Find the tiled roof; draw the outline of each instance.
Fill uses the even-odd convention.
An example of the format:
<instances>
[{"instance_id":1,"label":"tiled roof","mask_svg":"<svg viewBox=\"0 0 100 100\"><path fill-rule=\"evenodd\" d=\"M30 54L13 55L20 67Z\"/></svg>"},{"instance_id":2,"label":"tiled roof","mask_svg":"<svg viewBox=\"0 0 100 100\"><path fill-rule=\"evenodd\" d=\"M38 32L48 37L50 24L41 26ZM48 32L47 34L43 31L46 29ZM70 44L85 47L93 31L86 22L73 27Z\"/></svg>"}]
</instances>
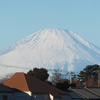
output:
<instances>
[{"instance_id":1,"label":"tiled roof","mask_svg":"<svg viewBox=\"0 0 100 100\"><path fill-rule=\"evenodd\" d=\"M81 99L82 100L82 97L74 93L75 92L68 91L70 98L75 99Z\"/></svg>"},{"instance_id":2,"label":"tiled roof","mask_svg":"<svg viewBox=\"0 0 100 100\"><path fill-rule=\"evenodd\" d=\"M9 80L4 83L4 85L9 86L9 87L18 89L22 91L30 91L35 94L36 93L40 94L38 93L42 94L40 93L45 94L50 94L56 97L57 96L61 95L59 94L63 95L67 95L67 93L56 88L50 85L35 78L23 73L15 73Z\"/></svg>"},{"instance_id":3,"label":"tiled roof","mask_svg":"<svg viewBox=\"0 0 100 100\"><path fill-rule=\"evenodd\" d=\"M99 96L100 96L100 87L85 87L85 89Z\"/></svg>"},{"instance_id":4,"label":"tiled roof","mask_svg":"<svg viewBox=\"0 0 100 100\"><path fill-rule=\"evenodd\" d=\"M13 93L14 91L8 87L2 84L0 84L0 92L4 93L5 92L9 93Z\"/></svg>"},{"instance_id":5,"label":"tiled roof","mask_svg":"<svg viewBox=\"0 0 100 100\"><path fill-rule=\"evenodd\" d=\"M74 92L75 93L76 93L84 98L91 99L89 98L96 99L100 99L100 96L95 94L92 92L91 92L84 88L72 88L68 89Z\"/></svg>"},{"instance_id":6,"label":"tiled roof","mask_svg":"<svg viewBox=\"0 0 100 100\"><path fill-rule=\"evenodd\" d=\"M4 85L9 86L9 87L18 89L24 91L29 91L29 90L25 77L26 76L22 73L17 73L13 75L9 80L4 83Z\"/></svg>"}]
</instances>

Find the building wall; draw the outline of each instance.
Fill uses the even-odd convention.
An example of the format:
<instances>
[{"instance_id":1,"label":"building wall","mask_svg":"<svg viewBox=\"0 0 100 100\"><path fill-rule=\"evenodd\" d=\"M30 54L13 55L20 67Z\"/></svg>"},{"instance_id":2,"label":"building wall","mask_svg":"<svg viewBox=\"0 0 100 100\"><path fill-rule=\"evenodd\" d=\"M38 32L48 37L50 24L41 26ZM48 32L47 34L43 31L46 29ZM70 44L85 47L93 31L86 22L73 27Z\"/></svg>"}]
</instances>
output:
<instances>
[{"instance_id":1,"label":"building wall","mask_svg":"<svg viewBox=\"0 0 100 100\"><path fill-rule=\"evenodd\" d=\"M29 91L23 91L26 93L31 96L32 96L32 93Z\"/></svg>"},{"instance_id":2,"label":"building wall","mask_svg":"<svg viewBox=\"0 0 100 100\"><path fill-rule=\"evenodd\" d=\"M50 100L61 100L61 98L59 97L54 97L53 95L49 94L50 98Z\"/></svg>"},{"instance_id":3,"label":"building wall","mask_svg":"<svg viewBox=\"0 0 100 100\"><path fill-rule=\"evenodd\" d=\"M7 96L7 100L71 100L69 97L64 95L63 97L61 94L61 97L55 98L57 97L53 97L50 93L50 95L46 94L36 94L30 95L29 91L28 93L22 92L17 92L15 93L0 93L0 100L3 100L3 96Z\"/></svg>"},{"instance_id":4,"label":"building wall","mask_svg":"<svg viewBox=\"0 0 100 100\"><path fill-rule=\"evenodd\" d=\"M14 94L14 100L31 100L31 96L29 94L22 92L17 92L15 93Z\"/></svg>"},{"instance_id":5,"label":"building wall","mask_svg":"<svg viewBox=\"0 0 100 100\"><path fill-rule=\"evenodd\" d=\"M55 97L50 94L50 100L71 100L68 95L60 95L60 97Z\"/></svg>"},{"instance_id":6,"label":"building wall","mask_svg":"<svg viewBox=\"0 0 100 100\"><path fill-rule=\"evenodd\" d=\"M23 91L25 92L18 92L14 93L14 100L50 100L50 96L47 94L31 94L31 92L27 92Z\"/></svg>"},{"instance_id":7,"label":"building wall","mask_svg":"<svg viewBox=\"0 0 100 100\"><path fill-rule=\"evenodd\" d=\"M69 96L68 99L64 99L63 97L63 100L87 100L83 98L80 98Z\"/></svg>"},{"instance_id":8,"label":"building wall","mask_svg":"<svg viewBox=\"0 0 100 100\"><path fill-rule=\"evenodd\" d=\"M31 100L50 100L50 98L48 94L33 94L32 98L34 98Z\"/></svg>"},{"instance_id":9,"label":"building wall","mask_svg":"<svg viewBox=\"0 0 100 100\"><path fill-rule=\"evenodd\" d=\"M13 100L13 93L0 93L0 100L3 100L3 96L6 96L7 98L7 100Z\"/></svg>"},{"instance_id":10,"label":"building wall","mask_svg":"<svg viewBox=\"0 0 100 100\"><path fill-rule=\"evenodd\" d=\"M61 98L59 98L55 97L55 98L52 99L54 100L61 100Z\"/></svg>"},{"instance_id":11,"label":"building wall","mask_svg":"<svg viewBox=\"0 0 100 100\"><path fill-rule=\"evenodd\" d=\"M59 100L72 100L71 97L70 99L68 95L61 95L61 99Z\"/></svg>"},{"instance_id":12,"label":"building wall","mask_svg":"<svg viewBox=\"0 0 100 100\"><path fill-rule=\"evenodd\" d=\"M54 97L50 94L49 93L50 99L51 100L53 100Z\"/></svg>"}]
</instances>

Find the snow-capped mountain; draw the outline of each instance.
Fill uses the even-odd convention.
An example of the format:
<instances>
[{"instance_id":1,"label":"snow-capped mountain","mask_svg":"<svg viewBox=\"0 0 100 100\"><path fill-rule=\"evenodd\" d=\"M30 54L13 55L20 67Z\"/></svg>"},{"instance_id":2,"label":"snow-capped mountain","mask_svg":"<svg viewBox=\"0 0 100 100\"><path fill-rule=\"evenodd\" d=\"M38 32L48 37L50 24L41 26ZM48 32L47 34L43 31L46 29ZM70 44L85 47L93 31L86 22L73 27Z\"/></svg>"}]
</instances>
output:
<instances>
[{"instance_id":1,"label":"snow-capped mountain","mask_svg":"<svg viewBox=\"0 0 100 100\"><path fill-rule=\"evenodd\" d=\"M78 72L82 70L88 65L95 64L100 64L100 49L88 42L83 39L79 36L74 33L67 30L51 29L43 29L45 30L41 30L19 41L13 45L4 50L0 52L0 65L1 63L0 70L1 68L0 72L2 75L5 71L5 73L10 73L18 71L24 71L26 72L36 67L38 68L55 69L62 69L63 72L71 71Z\"/></svg>"}]
</instances>

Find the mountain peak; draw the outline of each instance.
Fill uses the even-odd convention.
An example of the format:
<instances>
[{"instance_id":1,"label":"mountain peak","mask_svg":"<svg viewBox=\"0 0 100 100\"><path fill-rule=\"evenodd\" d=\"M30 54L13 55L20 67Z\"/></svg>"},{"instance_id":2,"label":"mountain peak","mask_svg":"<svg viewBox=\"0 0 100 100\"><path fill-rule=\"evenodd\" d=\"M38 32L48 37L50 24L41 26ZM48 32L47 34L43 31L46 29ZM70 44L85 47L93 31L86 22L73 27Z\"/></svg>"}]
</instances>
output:
<instances>
[{"instance_id":1,"label":"mountain peak","mask_svg":"<svg viewBox=\"0 0 100 100\"><path fill-rule=\"evenodd\" d=\"M24 72L26 68L32 69L36 67L40 68L53 69L62 69L63 73L66 69L66 71L79 71L81 70L88 65L93 64L100 64L100 49L99 49L93 45L86 41L84 39L72 32L67 30L55 29L43 29L19 41L13 45L2 51L0 57L0 63L3 64L15 66L21 66L21 67ZM9 72L18 70L20 69L15 69L13 66L12 70L6 69L8 73ZM2 67L3 71L5 68Z\"/></svg>"}]
</instances>

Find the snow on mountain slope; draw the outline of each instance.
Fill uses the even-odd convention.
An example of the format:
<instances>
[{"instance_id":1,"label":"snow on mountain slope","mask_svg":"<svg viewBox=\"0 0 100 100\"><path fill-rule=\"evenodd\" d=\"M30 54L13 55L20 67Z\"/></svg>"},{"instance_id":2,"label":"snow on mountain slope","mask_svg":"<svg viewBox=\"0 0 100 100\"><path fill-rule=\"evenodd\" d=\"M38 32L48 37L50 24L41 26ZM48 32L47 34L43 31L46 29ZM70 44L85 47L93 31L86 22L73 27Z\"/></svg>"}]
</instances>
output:
<instances>
[{"instance_id":1,"label":"snow on mountain slope","mask_svg":"<svg viewBox=\"0 0 100 100\"><path fill-rule=\"evenodd\" d=\"M63 69L61 70L66 71L65 74L68 71L73 71L77 72L81 70L87 66L87 65L94 64L100 64L100 49L91 44L83 39L79 36L74 33L67 30L51 29L45 29L37 32L19 41L13 45L4 50L0 52L0 64L10 65L13 67L1 66L2 71L0 73L3 73L3 71L6 71L6 73L9 73L17 71L23 71L27 72L27 71L36 67L40 68L43 67L47 69ZM17 67L16 68L14 67L13 66L19 66L19 68ZM28 68L30 69L27 69Z\"/></svg>"}]
</instances>

